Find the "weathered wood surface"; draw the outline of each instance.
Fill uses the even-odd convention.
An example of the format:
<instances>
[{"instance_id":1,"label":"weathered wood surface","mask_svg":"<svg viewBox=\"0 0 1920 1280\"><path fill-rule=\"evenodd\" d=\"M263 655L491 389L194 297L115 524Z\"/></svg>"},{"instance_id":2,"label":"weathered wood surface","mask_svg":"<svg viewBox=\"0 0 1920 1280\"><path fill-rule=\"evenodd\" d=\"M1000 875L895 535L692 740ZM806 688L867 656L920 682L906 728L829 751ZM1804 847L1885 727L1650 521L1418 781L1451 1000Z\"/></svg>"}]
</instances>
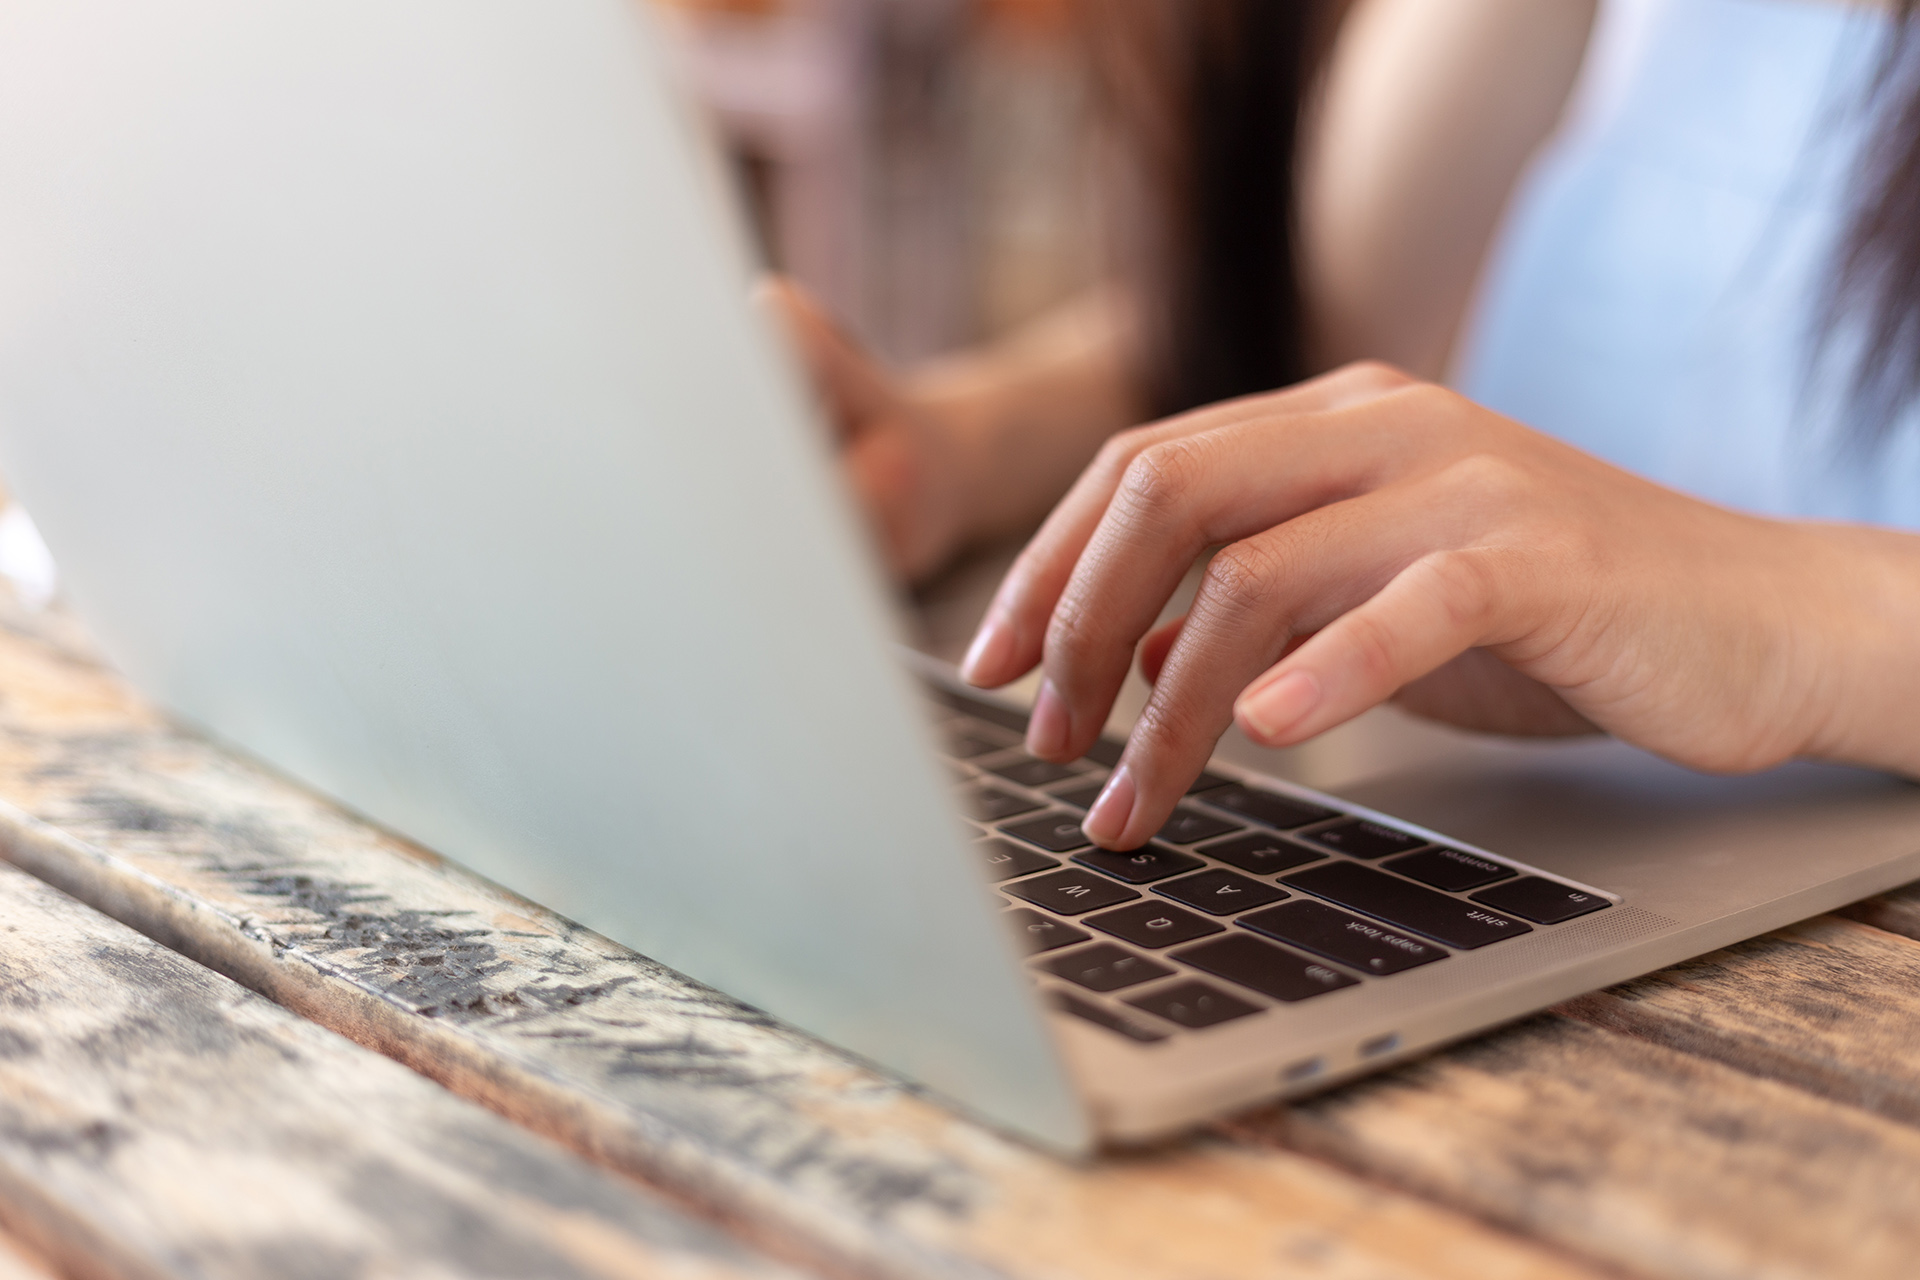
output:
<instances>
[{"instance_id":1,"label":"weathered wood surface","mask_svg":"<svg viewBox=\"0 0 1920 1280\"><path fill-rule=\"evenodd\" d=\"M791 1275L654 1195L209 971L13 868L0 868L0 1219L70 1275L123 1277L534 1277L581 1280L652 1277L721 1280Z\"/></svg>"},{"instance_id":2,"label":"weathered wood surface","mask_svg":"<svg viewBox=\"0 0 1920 1280\"><path fill-rule=\"evenodd\" d=\"M957 1117L830 1049L378 831L159 721L85 658L11 632L0 636L0 796L32 814L0 813L0 852L52 882L329 1027L399 1058L454 1089L602 1161L665 1186L757 1242L836 1270L903 1277L1090 1276L1573 1277L1592 1273L1550 1251L1295 1153L1242 1150L1214 1138L1157 1154L1075 1168Z\"/></svg>"},{"instance_id":3,"label":"weathered wood surface","mask_svg":"<svg viewBox=\"0 0 1920 1280\"><path fill-rule=\"evenodd\" d=\"M162 723L76 651L18 631L0 637L0 795L47 825L12 817L0 829L5 855L287 1004L613 1166L648 1177L790 1257L895 1276L1636 1275L1651 1277L1910 1275L1920 1250L1920 1132L1912 1124L1920 1035L1913 994L1920 942L1832 917L1674 969L1301 1107L1255 1115L1156 1154L1070 1168L944 1112L832 1051L410 848ZM1860 907L1896 920L1902 897Z\"/></svg>"}]
</instances>

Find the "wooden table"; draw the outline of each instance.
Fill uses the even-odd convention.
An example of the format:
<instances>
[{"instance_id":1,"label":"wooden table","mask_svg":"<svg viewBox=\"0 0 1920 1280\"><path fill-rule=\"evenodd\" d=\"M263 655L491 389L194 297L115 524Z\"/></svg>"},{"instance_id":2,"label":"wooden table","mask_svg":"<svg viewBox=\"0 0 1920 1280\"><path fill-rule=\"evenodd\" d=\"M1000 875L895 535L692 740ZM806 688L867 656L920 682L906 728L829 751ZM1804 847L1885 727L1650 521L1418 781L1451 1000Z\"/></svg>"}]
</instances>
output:
<instances>
[{"instance_id":1,"label":"wooden table","mask_svg":"<svg viewBox=\"0 0 1920 1280\"><path fill-rule=\"evenodd\" d=\"M1219 1277L1910 1277L1920 1266L1920 892L1900 891L1603 993L1303 1105L1261 1110L1155 1152L1067 1164L941 1109L892 1079L462 871L165 722L94 662L67 623L0 606L0 851L18 870L0 867L0 1276L550 1276Z\"/></svg>"}]
</instances>

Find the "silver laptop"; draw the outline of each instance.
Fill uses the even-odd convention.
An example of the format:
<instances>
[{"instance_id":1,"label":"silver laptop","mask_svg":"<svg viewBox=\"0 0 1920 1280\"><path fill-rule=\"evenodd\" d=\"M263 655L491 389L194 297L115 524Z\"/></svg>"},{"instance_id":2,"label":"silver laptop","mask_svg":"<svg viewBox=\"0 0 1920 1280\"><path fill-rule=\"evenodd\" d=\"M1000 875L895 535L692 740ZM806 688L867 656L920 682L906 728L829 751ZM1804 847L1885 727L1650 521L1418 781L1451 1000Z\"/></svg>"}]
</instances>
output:
<instances>
[{"instance_id":1,"label":"silver laptop","mask_svg":"<svg viewBox=\"0 0 1920 1280\"><path fill-rule=\"evenodd\" d=\"M1874 775L1811 766L1714 783L1610 746L1521 756L1507 767L1424 768L1336 798L1221 765L1204 776L1159 841L1131 855L1090 850L1077 823L1117 744L1063 769L1024 755L1019 711L902 664L889 610L792 367L747 306L748 269L698 129L671 96L638 0L9 0L0 7L0 466L48 535L78 609L131 678L190 721L372 817L633 947L1059 1149L1149 1139L1258 1100L1317 1089L1544 1006L1920 875L1920 791Z\"/></svg>"}]
</instances>

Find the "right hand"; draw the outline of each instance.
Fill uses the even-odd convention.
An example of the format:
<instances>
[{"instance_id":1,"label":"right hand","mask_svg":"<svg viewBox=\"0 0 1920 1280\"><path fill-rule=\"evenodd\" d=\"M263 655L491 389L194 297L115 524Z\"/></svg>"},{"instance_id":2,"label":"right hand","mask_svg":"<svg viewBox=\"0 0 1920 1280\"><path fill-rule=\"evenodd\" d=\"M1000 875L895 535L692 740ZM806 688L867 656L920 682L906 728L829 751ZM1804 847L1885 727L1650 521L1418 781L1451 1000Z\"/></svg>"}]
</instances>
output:
<instances>
[{"instance_id":1,"label":"right hand","mask_svg":"<svg viewBox=\"0 0 1920 1280\"><path fill-rule=\"evenodd\" d=\"M772 277L763 287L763 297L793 338L839 441L844 469L873 529L884 561L898 580L912 583L942 566L970 536L969 465L962 434L946 414L911 397L896 380L841 330L799 286L784 277Z\"/></svg>"}]
</instances>

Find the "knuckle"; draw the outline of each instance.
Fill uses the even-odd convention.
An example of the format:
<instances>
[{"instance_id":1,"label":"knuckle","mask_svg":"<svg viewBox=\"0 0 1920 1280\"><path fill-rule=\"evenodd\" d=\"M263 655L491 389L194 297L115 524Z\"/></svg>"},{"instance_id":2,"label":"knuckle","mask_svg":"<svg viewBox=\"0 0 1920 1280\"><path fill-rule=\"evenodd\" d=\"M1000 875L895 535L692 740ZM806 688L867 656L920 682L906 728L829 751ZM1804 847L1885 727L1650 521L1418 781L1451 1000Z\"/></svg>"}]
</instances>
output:
<instances>
[{"instance_id":1,"label":"knuckle","mask_svg":"<svg viewBox=\"0 0 1920 1280\"><path fill-rule=\"evenodd\" d=\"M1355 361L1347 365L1340 371L1343 377L1354 385L1356 389L1387 392L1414 386L1420 381L1397 367L1379 359L1369 358Z\"/></svg>"},{"instance_id":2,"label":"knuckle","mask_svg":"<svg viewBox=\"0 0 1920 1280\"><path fill-rule=\"evenodd\" d=\"M1044 645L1047 659L1062 662L1064 671L1081 669L1103 649L1107 636L1097 611L1087 608L1085 602L1074 593L1068 593L1058 604L1049 622Z\"/></svg>"},{"instance_id":3,"label":"knuckle","mask_svg":"<svg viewBox=\"0 0 1920 1280\"><path fill-rule=\"evenodd\" d=\"M1094 467L1106 473L1117 476L1123 474L1134 458L1151 445L1156 435L1156 428L1150 424L1125 429L1109 437L1096 453Z\"/></svg>"},{"instance_id":4,"label":"knuckle","mask_svg":"<svg viewBox=\"0 0 1920 1280\"><path fill-rule=\"evenodd\" d=\"M1522 500L1531 491L1530 478L1525 469L1513 460L1500 454L1486 451L1476 451L1456 460L1447 467L1445 475L1446 482L1478 503L1494 507L1510 507Z\"/></svg>"},{"instance_id":5,"label":"knuckle","mask_svg":"<svg viewBox=\"0 0 1920 1280\"><path fill-rule=\"evenodd\" d=\"M1394 634L1383 620L1372 612L1361 611L1350 614L1344 638L1354 668L1363 687L1374 688L1396 686L1400 684Z\"/></svg>"},{"instance_id":6,"label":"knuckle","mask_svg":"<svg viewBox=\"0 0 1920 1280\"><path fill-rule=\"evenodd\" d=\"M1236 616L1255 612L1271 597L1280 567L1274 554L1254 543L1242 541L1223 548L1212 557L1203 576L1202 590L1210 607Z\"/></svg>"},{"instance_id":7,"label":"knuckle","mask_svg":"<svg viewBox=\"0 0 1920 1280\"><path fill-rule=\"evenodd\" d=\"M1458 629L1476 632L1482 631L1493 612L1498 595L1497 569L1486 557L1467 551L1448 550L1430 553L1417 562L1416 567L1451 625Z\"/></svg>"},{"instance_id":8,"label":"knuckle","mask_svg":"<svg viewBox=\"0 0 1920 1280\"><path fill-rule=\"evenodd\" d=\"M1139 452L1127 467L1120 488L1120 499L1134 516L1152 519L1169 517L1181 509L1205 468L1205 446L1190 437L1158 442Z\"/></svg>"}]
</instances>

